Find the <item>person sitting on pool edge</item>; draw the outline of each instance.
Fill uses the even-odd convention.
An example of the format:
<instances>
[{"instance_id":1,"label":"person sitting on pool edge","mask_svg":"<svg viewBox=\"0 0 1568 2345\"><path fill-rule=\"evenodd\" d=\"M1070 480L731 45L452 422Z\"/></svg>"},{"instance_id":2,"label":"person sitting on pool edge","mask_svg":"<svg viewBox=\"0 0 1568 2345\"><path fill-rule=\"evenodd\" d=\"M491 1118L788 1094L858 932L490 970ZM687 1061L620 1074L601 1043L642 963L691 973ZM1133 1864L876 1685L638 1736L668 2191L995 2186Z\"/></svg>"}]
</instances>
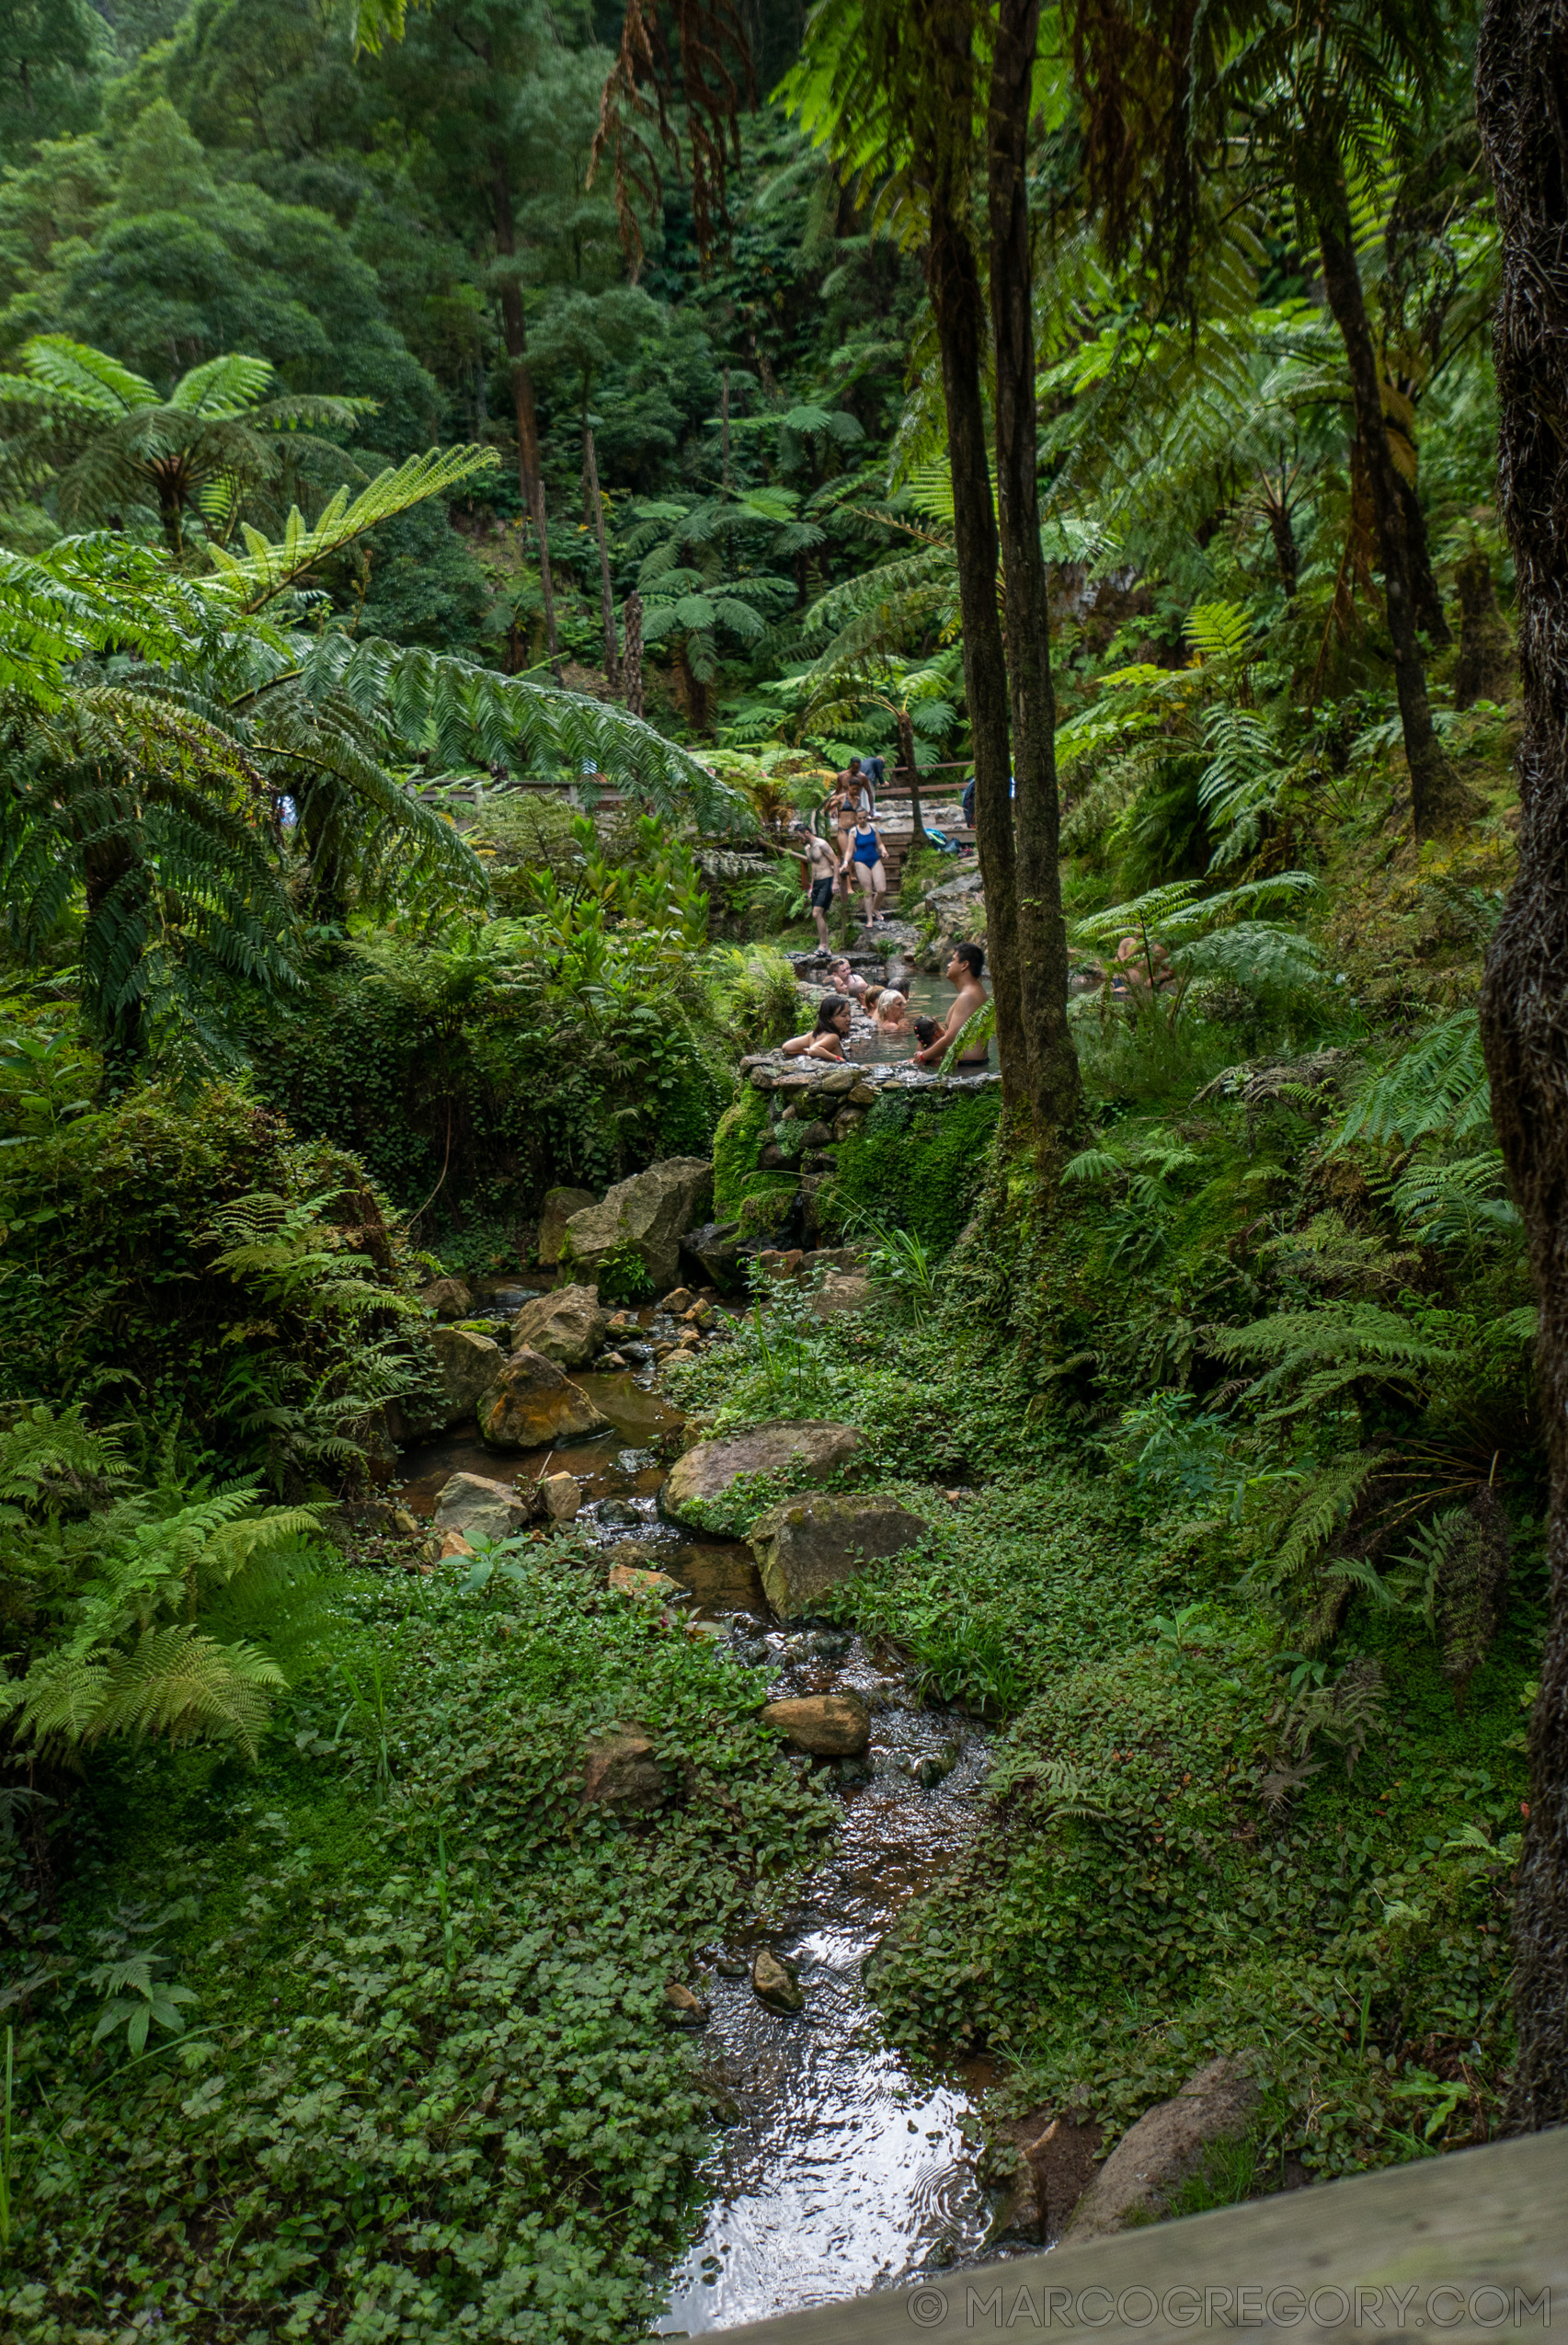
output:
<instances>
[{"instance_id":1,"label":"person sitting on pool edge","mask_svg":"<svg viewBox=\"0 0 1568 2345\"><path fill-rule=\"evenodd\" d=\"M914 1062L921 1066L940 1062L968 1019L984 1005L988 998L982 981L984 951L978 944L967 943L956 946L944 974L957 993L944 1027L933 1042L914 1053ZM981 1043L967 1051L956 1061L957 1068L975 1068L988 1064L989 1044Z\"/></svg>"},{"instance_id":2,"label":"person sitting on pool edge","mask_svg":"<svg viewBox=\"0 0 1568 2345\"><path fill-rule=\"evenodd\" d=\"M842 1045L851 1031L853 1006L846 998L829 993L819 1002L815 1026L808 1033L790 1038L781 1047L785 1058L807 1057L842 1060L844 1056Z\"/></svg>"}]
</instances>

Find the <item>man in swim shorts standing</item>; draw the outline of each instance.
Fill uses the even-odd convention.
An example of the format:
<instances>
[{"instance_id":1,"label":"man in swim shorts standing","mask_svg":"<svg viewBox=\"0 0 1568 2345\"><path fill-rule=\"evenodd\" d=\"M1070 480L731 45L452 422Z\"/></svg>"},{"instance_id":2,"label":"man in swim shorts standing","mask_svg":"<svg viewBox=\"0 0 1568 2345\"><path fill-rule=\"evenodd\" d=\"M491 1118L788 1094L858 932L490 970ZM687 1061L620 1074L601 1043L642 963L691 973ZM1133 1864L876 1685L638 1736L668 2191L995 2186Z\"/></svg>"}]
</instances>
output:
<instances>
[{"instance_id":1,"label":"man in swim shorts standing","mask_svg":"<svg viewBox=\"0 0 1568 2345\"><path fill-rule=\"evenodd\" d=\"M840 862L830 843L800 825L795 825L801 851L808 864L810 905L819 941L818 958L826 955L830 948L828 914L832 906Z\"/></svg>"}]
</instances>

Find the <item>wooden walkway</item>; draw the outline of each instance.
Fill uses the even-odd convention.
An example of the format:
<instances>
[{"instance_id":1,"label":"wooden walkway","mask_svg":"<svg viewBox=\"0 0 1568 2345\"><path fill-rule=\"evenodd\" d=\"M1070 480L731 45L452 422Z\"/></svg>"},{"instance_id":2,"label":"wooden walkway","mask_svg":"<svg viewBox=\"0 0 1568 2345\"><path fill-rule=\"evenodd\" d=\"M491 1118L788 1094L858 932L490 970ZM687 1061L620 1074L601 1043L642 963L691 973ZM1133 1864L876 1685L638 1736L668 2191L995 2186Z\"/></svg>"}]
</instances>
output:
<instances>
[{"instance_id":1,"label":"wooden walkway","mask_svg":"<svg viewBox=\"0 0 1568 2345\"><path fill-rule=\"evenodd\" d=\"M1173 2345L1240 2333L1304 2345L1366 2345L1399 2335L1413 2345L1503 2339L1523 2345L1568 2330L1568 2128L1299 2191L1085 2245L948 2274L935 2273L920 2283L724 2332L742 2345L912 2345L922 2337L947 2345L983 2338L1094 2337L1104 2345Z\"/></svg>"}]
</instances>

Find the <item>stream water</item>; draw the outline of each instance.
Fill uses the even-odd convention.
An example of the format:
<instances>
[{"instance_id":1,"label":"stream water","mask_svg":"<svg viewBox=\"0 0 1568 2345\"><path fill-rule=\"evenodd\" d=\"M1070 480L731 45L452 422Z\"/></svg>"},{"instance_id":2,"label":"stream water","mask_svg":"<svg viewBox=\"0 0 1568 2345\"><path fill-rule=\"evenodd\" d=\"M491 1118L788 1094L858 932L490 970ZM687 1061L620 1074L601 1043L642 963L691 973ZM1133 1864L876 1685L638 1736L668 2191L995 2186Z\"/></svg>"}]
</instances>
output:
<instances>
[{"instance_id":1,"label":"stream water","mask_svg":"<svg viewBox=\"0 0 1568 2345\"><path fill-rule=\"evenodd\" d=\"M673 2273L662 2335L698 2335L897 2283L921 2270L973 2258L986 2238L991 2210L975 2178L965 2135L972 2107L964 2082L921 2077L885 2039L864 1981L864 1966L903 1905L960 1851L974 1830L987 1760L985 1734L968 1720L921 1710L898 1675L845 1633L773 1629L749 1548L668 1525L656 1512L665 1471L648 1445L681 1420L643 1377L583 1373L577 1379L614 1427L611 1436L554 1452L553 1467L577 1475L585 1494L578 1527L602 1545L633 1537L658 1546L657 1563L689 1588L694 1611L727 1628L757 1660L764 1643L778 1694L858 1689L872 1707L872 1741L863 1777L840 1788L844 1821L834 1846L782 1921L711 1950L696 1985L712 2009L699 2045L736 2108L711 2162L712 2207L703 2234ZM442 1482L455 1470L530 1476L544 1469L544 1451L497 1458L470 1430L407 1453L404 1495L417 1513L429 1514ZM761 2005L750 1985L750 1957L764 1942L795 1964L807 1998L801 2016L783 2019Z\"/></svg>"}]
</instances>

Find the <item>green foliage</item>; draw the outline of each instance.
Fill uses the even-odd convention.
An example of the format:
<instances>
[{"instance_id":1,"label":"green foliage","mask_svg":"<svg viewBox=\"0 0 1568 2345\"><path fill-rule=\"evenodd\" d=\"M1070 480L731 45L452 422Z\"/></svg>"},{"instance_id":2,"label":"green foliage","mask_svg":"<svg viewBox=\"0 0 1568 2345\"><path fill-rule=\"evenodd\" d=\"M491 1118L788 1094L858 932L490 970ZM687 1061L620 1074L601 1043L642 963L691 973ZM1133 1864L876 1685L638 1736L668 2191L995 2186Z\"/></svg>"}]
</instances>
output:
<instances>
[{"instance_id":1,"label":"green foliage","mask_svg":"<svg viewBox=\"0 0 1568 2345\"><path fill-rule=\"evenodd\" d=\"M610 1304L638 1304L654 1295L655 1283L642 1254L633 1241L626 1241L612 1248L599 1264L594 1276L601 1300Z\"/></svg>"},{"instance_id":2,"label":"green foliage","mask_svg":"<svg viewBox=\"0 0 1568 2345\"><path fill-rule=\"evenodd\" d=\"M697 2168L709 2148L713 2088L664 2013L664 1982L692 1978L697 1948L771 1905L816 1847L833 1810L787 1768L756 1715L762 1687L755 1673L600 1591L574 1545L534 1539L509 1550L482 1589L383 1573L350 1576L335 1607L333 1654L368 1696L346 1714L340 1686L325 1673L297 1693L250 1777L150 1747L99 1766L59 1847L106 1849L48 1936L38 1934L13 1873L7 1909L41 1975L17 2027L13 2233L4 2287L10 2316L67 2318L84 2283L98 2289L113 2318L205 2319L216 2248L227 2318L364 2321L391 2292L432 2332L481 2317L530 2345L578 2345L640 2333L658 2306L658 2277L687 2236ZM591 1736L633 1719L645 1724L669 1773L672 1798L656 1818L626 1821L579 1802L582 1750ZM202 2019L130 2065L96 2034L109 1963L138 1998L139 1962L155 1990L174 1975ZM218 2209L211 2238L179 2219L147 2255L147 2191L170 2210ZM425 2253L434 2236L464 2241L462 2257ZM129 2138L141 2145L132 2168L112 2152ZM378 1669L384 1729L368 1698Z\"/></svg>"},{"instance_id":3,"label":"green foliage","mask_svg":"<svg viewBox=\"0 0 1568 2345\"><path fill-rule=\"evenodd\" d=\"M255 1485L234 1485L183 1499L177 1491L138 1492L125 1488L119 1452L88 1434L78 1414L57 1424L46 1410L32 1410L0 1437L0 1487L24 1502L7 1504L0 1527L0 1568L12 1592L27 1589L27 1611L11 1622L26 1633L24 1674L0 1687L0 1708L17 1739L38 1753L72 1752L119 1736L230 1742L251 1760L285 1675L273 1653L246 1637L213 1635L213 1620L266 1622L263 1637L299 1630L301 1594L313 1593L320 1573L301 1550L319 1527L309 1508L257 1509Z\"/></svg>"},{"instance_id":4,"label":"green foliage","mask_svg":"<svg viewBox=\"0 0 1568 2345\"><path fill-rule=\"evenodd\" d=\"M880 1092L862 1129L841 1145L829 1209L841 1226L851 1227L858 1215L868 1215L910 1233L936 1253L945 1253L958 1237L985 1178L997 1122L998 1100L992 1090L967 1093Z\"/></svg>"}]
</instances>

